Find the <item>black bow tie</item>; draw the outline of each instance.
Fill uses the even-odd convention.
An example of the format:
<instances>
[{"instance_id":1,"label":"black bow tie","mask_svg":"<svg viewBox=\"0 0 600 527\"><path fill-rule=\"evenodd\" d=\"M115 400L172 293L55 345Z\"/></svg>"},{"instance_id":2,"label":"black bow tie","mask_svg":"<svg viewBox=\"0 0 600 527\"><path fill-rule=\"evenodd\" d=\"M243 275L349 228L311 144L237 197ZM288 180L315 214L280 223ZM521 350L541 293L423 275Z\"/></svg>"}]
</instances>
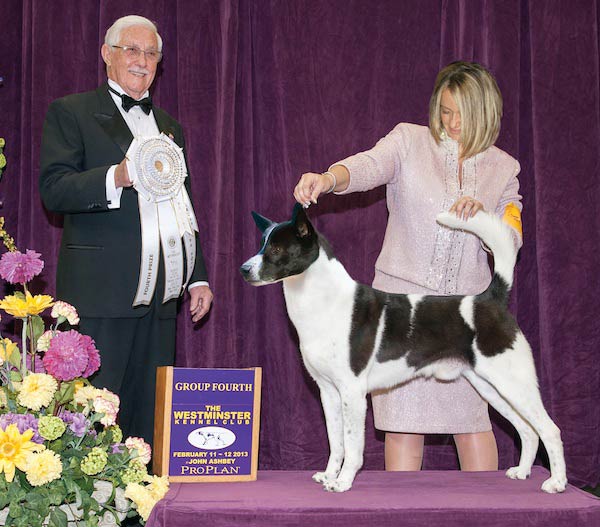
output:
<instances>
[{"instance_id":1,"label":"black bow tie","mask_svg":"<svg viewBox=\"0 0 600 527\"><path fill-rule=\"evenodd\" d=\"M127 113L132 107L138 105L148 116L152 108L152 101L150 96L146 97L140 100L136 100L126 94L121 94L109 86L109 90L117 95L121 98L122 102L122 107Z\"/></svg>"}]
</instances>

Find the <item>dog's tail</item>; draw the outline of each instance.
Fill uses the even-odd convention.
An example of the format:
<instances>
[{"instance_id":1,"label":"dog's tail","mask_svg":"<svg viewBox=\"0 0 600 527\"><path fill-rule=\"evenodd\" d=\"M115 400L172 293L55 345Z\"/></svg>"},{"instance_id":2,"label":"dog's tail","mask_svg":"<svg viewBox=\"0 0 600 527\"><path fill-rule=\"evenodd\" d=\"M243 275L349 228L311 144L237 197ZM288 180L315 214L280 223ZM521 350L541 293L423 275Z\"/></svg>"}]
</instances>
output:
<instances>
[{"instance_id":1,"label":"dog's tail","mask_svg":"<svg viewBox=\"0 0 600 527\"><path fill-rule=\"evenodd\" d=\"M453 213L447 212L440 213L436 219L442 225L455 229L460 229L476 234L492 252L494 257L494 277L487 291L495 298L505 303L508 301L508 295L513 283L513 276L518 250L515 245L511 227L506 224L497 216L480 210L474 217L464 220L460 218Z\"/></svg>"}]
</instances>

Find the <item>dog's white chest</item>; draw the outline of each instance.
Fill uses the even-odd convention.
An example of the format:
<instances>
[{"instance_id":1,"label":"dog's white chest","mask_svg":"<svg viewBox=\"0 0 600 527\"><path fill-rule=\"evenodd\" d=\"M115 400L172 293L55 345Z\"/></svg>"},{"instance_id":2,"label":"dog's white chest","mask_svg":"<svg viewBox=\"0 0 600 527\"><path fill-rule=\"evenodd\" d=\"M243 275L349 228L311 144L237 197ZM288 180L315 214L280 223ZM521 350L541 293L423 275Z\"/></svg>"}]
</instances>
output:
<instances>
[{"instance_id":1,"label":"dog's white chest","mask_svg":"<svg viewBox=\"0 0 600 527\"><path fill-rule=\"evenodd\" d=\"M316 373L331 376L342 370L347 373L349 366L349 339L351 327L354 292L354 283L308 280L304 276L301 281L283 284L288 314L294 325L298 334L302 356L308 370L314 377Z\"/></svg>"}]
</instances>

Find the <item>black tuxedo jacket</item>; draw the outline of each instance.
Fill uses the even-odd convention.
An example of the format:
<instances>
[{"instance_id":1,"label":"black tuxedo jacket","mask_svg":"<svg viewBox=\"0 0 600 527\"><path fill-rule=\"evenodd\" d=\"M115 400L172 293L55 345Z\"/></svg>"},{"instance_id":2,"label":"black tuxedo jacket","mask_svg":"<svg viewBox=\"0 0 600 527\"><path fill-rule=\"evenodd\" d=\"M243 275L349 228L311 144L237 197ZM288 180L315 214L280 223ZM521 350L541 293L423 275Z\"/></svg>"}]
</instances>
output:
<instances>
[{"instance_id":1,"label":"black tuxedo jacket","mask_svg":"<svg viewBox=\"0 0 600 527\"><path fill-rule=\"evenodd\" d=\"M63 233L57 272L57 297L74 305L83 317L139 317L148 312L149 306L131 307L137 288L141 255L141 232L137 192L131 188L124 188L119 209L108 209L105 182L108 168L122 161L133 137L109 93L107 82L94 91L72 95L56 100L50 105L44 125L41 150L40 191L42 199L47 209L64 215ZM154 107L154 114L159 130L172 137L179 146L185 148L181 126L164 111ZM161 318L176 317L176 301L162 302L164 287L163 267L161 262L154 299ZM198 238L196 262L191 281L208 280ZM189 176L184 184L190 194Z\"/></svg>"}]
</instances>

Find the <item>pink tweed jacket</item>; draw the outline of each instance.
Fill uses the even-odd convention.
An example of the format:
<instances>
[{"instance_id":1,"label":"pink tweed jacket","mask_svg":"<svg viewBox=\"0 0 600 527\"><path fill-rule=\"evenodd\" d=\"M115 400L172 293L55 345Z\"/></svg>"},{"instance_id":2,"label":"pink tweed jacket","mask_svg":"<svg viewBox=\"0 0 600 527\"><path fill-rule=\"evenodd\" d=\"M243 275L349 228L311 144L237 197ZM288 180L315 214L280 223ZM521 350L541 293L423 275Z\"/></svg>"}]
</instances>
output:
<instances>
[{"instance_id":1,"label":"pink tweed jacket","mask_svg":"<svg viewBox=\"0 0 600 527\"><path fill-rule=\"evenodd\" d=\"M458 180L458 142L448 138L437 145L428 127L401 122L371 149L346 158L333 165L344 165L350 173L349 187L340 194L367 190L385 184L389 215L383 247L376 263L376 270L442 294L476 294L486 289L491 279L487 256L478 239L472 234L451 230L436 223L435 218L439 212L447 210L462 195L474 197L482 203L485 210L502 215L507 204L513 202L520 210L522 206L517 175L520 170L519 163L511 156L494 146L463 162L461 187ZM522 242L515 230L515 242L519 248Z\"/></svg>"}]
</instances>

